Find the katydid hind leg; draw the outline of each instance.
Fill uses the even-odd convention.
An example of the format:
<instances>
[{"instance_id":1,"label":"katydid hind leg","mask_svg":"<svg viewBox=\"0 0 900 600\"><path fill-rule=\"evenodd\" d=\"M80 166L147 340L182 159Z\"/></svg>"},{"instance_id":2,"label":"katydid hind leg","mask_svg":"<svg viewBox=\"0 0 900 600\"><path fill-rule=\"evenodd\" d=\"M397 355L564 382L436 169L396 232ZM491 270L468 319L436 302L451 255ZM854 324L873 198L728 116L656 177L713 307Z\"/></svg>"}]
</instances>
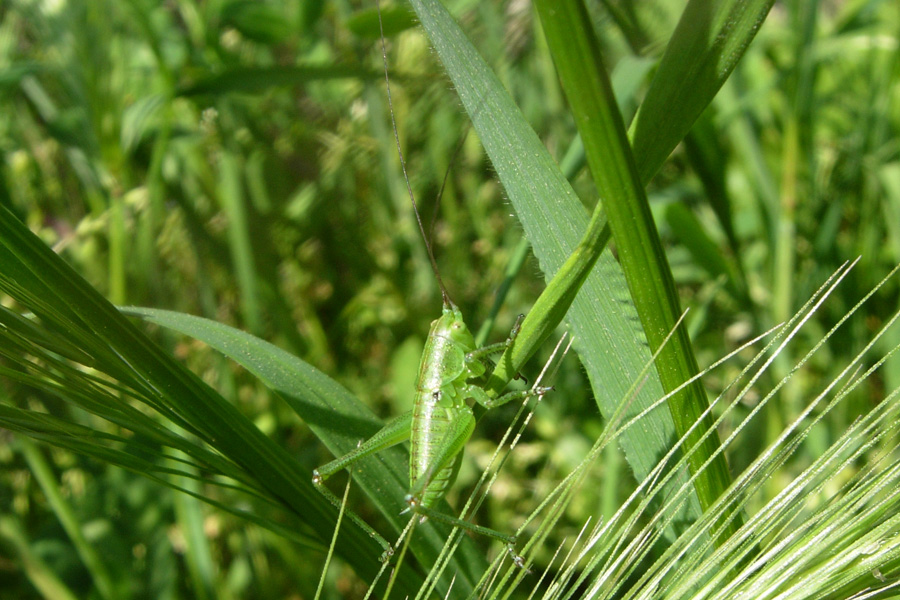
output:
<instances>
[{"instance_id":1,"label":"katydid hind leg","mask_svg":"<svg viewBox=\"0 0 900 600\"><path fill-rule=\"evenodd\" d=\"M380 559L383 563L389 560L393 553L393 549L390 543L386 540L357 514L352 509L344 507L342 499L337 497L331 490L324 486L321 480L314 477L313 482L317 490L333 505L340 510L343 509L344 515L351 520L377 542L382 547L383 551Z\"/></svg>"},{"instance_id":2,"label":"katydid hind leg","mask_svg":"<svg viewBox=\"0 0 900 600\"><path fill-rule=\"evenodd\" d=\"M408 440L410 435L412 420L412 412L409 411L391 420L380 430L371 437L361 443L358 447L344 455L314 470L314 483L318 484L325 481L332 475L350 466L361 459Z\"/></svg>"},{"instance_id":3,"label":"katydid hind leg","mask_svg":"<svg viewBox=\"0 0 900 600\"><path fill-rule=\"evenodd\" d=\"M374 454L409 439L412 417L412 412L407 412L390 421L379 431L352 451L313 471L313 485L331 504L340 509L343 503L324 483L329 477L343 469L347 469L361 459ZM384 551L381 557L382 562L388 560L393 553L392 546L357 514L352 509L344 508L344 514L381 545Z\"/></svg>"}]
</instances>

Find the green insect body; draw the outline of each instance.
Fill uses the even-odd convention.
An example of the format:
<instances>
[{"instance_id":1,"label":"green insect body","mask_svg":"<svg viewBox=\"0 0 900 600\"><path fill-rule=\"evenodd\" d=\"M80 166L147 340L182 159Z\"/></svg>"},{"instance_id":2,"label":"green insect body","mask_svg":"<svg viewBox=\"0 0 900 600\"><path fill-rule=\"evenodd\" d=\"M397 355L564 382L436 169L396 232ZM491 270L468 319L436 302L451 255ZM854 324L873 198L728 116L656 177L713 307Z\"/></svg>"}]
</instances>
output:
<instances>
[{"instance_id":1,"label":"green insect body","mask_svg":"<svg viewBox=\"0 0 900 600\"><path fill-rule=\"evenodd\" d=\"M431 507L446 494L447 489L454 483L462 457L462 449L474 430L475 417L466 399L472 399L486 406L494 404L483 389L471 381L485 375L485 364L478 358L474 338L466 325L458 308L451 304L444 304L443 315L432 323L420 364L412 417L411 434L410 484L415 491L423 480L425 487L419 502L426 508ZM449 453L454 457L434 473L436 460Z\"/></svg>"},{"instance_id":2,"label":"green insect body","mask_svg":"<svg viewBox=\"0 0 900 600\"><path fill-rule=\"evenodd\" d=\"M481 363L469 364L465 357L475 346L473 337L464 323L458 309L445 307L442 316L432 323L420 364L412 417L411 431L410 484L414 489L421 480L426 484L420 500L422 506L431 507L444 496L455 480L463 454L459 451L450 463L431 475L434 457L439 453L445 441L452 439L460 423L465 423L463 437L468 438L474 429L474 417L466 401L466 393L472 386L466 381L475 375L472 368Z\"/></svg>"}]
</instances>

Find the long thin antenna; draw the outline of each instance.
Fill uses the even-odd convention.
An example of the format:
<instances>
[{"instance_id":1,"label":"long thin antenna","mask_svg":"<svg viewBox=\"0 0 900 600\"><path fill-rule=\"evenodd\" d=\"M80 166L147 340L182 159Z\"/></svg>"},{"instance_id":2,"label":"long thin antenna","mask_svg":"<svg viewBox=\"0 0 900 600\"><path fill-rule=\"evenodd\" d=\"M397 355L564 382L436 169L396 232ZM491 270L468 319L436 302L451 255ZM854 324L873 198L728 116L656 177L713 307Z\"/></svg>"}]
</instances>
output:
<instances>
[{"instance_id":1,"label":"long thin antenna","mask_svg":"<svg viewBox=\"0 0 900 600\"><path fill-rule=\"evenodd\" d=\"M440 187L435 203L435 207L429 229L429 239L434 240L434 230L445 189L449 179L451 168L463 147L467 137L471 125L469 123L466 127L451 156Z\"/></svg>"},{"instance_id":2,"label":"long thin antenna","mask_svg":"<svg viewBox=\"0 0 900 600\"><path fill-rule=\"evenodd\" d=\"M426 247L431 266L440 288L444 306L455 308L455 304L451 300L441 278L431 245L427 236L411 186L402 149L393 108L390 84L384 32L380 1L376 0L379 26L381 37L381 46L386 85L388 106L401 167L410 199L413 207L419 229Z\"/></svg>"}]
</instances>

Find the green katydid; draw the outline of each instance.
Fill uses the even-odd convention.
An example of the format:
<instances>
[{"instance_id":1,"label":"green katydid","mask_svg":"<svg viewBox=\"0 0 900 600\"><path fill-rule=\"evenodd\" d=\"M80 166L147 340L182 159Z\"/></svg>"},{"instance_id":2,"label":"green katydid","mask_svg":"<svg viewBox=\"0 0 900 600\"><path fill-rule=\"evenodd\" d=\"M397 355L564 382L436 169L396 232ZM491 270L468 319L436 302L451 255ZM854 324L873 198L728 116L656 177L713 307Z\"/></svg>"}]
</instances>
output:
<instances>
[{"instance_id":1,"label":"green katydid","mask_svg":"<svg viewBox=\"0 0 900 600\"><path fill-rule=\"evenodd\" d=\"M393 111L383 31L381 38L388 104L401 167L419 230L425 244L430 263L442 295L442 315L432 322L419 367L413 410L388 422L385 427L352 451L313 471L313 484L336 506L341 507L341 500L324 485L325 480L359 460L410 439L410 488L406 498L407 510L425 519L429 518L503 541L516 564L522 566L525 561L515 553L515 537L441 513L433 508L454 482L461 462L463 449L474 430L476 420L469 400L489 409L515 400L544 395L551 387L533 387L527 390L513 391L492 398L483 387L483 379L490 374L484 360L489 356L507 350L515 339L524 316L520 315L506 341L478 348L459 308L452 302L443 282L410 185ZM359 516L347 509L346 515L376 539L384 548L383 561L393 553L392 547Z\"/></svg>"}]
</instances>

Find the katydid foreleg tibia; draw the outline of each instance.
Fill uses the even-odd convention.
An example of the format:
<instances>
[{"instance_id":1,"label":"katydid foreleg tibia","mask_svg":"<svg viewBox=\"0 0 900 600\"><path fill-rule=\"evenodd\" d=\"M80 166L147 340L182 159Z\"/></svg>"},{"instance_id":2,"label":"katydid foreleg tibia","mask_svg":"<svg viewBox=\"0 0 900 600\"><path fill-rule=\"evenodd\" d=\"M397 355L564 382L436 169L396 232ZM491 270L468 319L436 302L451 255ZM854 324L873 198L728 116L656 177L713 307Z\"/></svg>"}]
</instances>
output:
<instances>
[{"instance_id":1,"label":"katydid foreleg tibia","mask_svg":"<svg viewBox=\"0 0 900 600\"><path fill-rule=\"evenodd\" d=\"M443 299L442 315L432 323L425 345L418 372L413 410L390 421L377 433L353 451L315 470L312 483L338 508L342 502L323 484L330 476L364 458L406 440L410 440L410 489L405 499L408 511L418 515L422 521L428 518L503 541L517 565L524 562L515 552L516 537L441 513L435 507L455 481L462 458L462 452L474 429L476 420L470 402L479 404L487 409L544 394L552 388L538 387L492 396L483 387L484 379L491 374L486 363L489 355L505 351L514 343L523 317L519 317L506 341L477 348L473 336L463 319L460 309L453 303L444 285L409 182L393 110L383 32L381 42L389 110L402 171L419 230L426 247L429 260ZM345 515L374 537L385 550L382 557L385 561L393 552L392 547L360 517L347 509Z\"/></svg>"}]
</instances>

